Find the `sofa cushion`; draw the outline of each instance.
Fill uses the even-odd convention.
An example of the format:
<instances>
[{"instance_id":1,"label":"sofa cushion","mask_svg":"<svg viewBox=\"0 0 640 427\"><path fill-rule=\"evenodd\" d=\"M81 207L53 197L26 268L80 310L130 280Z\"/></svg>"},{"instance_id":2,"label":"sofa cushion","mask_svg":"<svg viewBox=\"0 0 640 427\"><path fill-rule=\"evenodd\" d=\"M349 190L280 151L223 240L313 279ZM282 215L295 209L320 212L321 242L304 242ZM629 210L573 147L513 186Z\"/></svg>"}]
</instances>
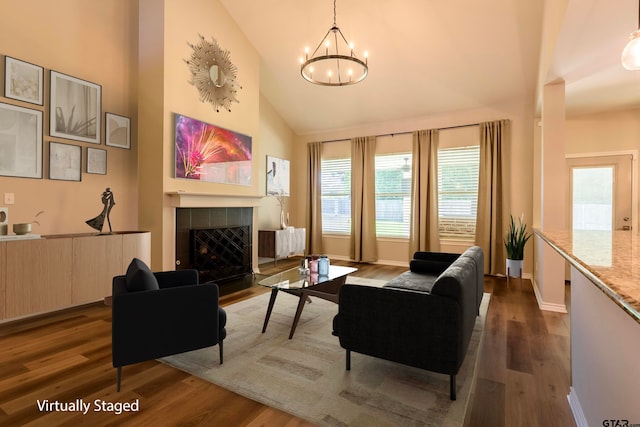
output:
<instances>
[{"instance_id":1,"label":"sofa cushion","mask_svg":"<svg viewBox=\"0 0 640 427\"><path fill-rule=\"evenodd\" d=\"M131 262L127 270L125 277L126 287L127 291L131 292L151 290L158 290L159 288L158 282L153 273L145 263L138 258L134 258Z\"/></svg>"},{"instance_id":2,"label":"sofa cushion","mask_svg":"<svg viewBox=\"0 0 640 427\"><path fill-rule=\"evenodd\" d=\"M438 276L434 275L422 274L409 271L399 275L384 285L385 288L390 288L410 290L429 293L431 290L435 281Z\"/></svg>"}]
</instances>

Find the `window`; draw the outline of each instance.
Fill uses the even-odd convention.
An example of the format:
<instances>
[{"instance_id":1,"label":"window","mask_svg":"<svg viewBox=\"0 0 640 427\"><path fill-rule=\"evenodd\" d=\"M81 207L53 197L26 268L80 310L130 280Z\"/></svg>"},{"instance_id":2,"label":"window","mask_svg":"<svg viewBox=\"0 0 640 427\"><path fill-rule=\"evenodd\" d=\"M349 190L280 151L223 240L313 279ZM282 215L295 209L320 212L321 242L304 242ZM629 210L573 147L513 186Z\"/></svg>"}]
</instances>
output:
<instances>
[{"instance_id":1,"label":"window","mask_svg":"<svg viewBox=\"0 0 640 427\"><path fill-rule=\"evenodd\" d=\"M348 158L344 159L330 159L321 161L321 184L322 222L323 233L344 234L350 234L351 230L351 160Z\"/></svg>"},{"instance_id":2,"label":"window","mask_svg":"<svg viewBox=\"0 0 640 427\"><path fill-rule=\"evenodd\" d=\"M439 226L441 239L466 240L474 241L475 237L475 228L477 208L479 168L479 146L470 146L457 148L443 149L438 150L438 180Z\"/></svg>"},{"instance_id":3,"label":"window","mask_svg":"<svg viewBox=\"0 0 640 427\"><path fill-rule=\"evenodd\" d=\"M573 194L572 219L572 228L579 230L613 230L613 200L614 166L599 166L597 167L574 167L572 179Z\"/></svg>"},{"instance_id":4,"label":"window","mask_svg":"<svg viewBox=\"0 0 640 427\"><path fill-rule=\"evenodd\" d=\"M375 196L376 218L376 233L378 237L392 237L409 238L411 199L411 153L394 154L378 155L375 159Z\"/></svg>"}]
</instances>

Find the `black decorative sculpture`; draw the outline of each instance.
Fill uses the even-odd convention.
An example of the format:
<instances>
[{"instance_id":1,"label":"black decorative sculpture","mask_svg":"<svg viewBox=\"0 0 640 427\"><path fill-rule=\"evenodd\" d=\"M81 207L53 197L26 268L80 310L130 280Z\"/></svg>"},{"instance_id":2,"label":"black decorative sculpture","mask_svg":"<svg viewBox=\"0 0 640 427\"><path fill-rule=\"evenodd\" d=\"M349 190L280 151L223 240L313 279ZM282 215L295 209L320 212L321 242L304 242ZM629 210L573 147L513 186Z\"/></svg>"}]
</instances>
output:
<instances>
[{"instance_id":1,"label":"black decorative sculpture","mask_svg":"<svg viewBox=\"0 0 640 427\"><path fill-rule=\"evenodd\" d=\"M102 212L96 217L92 219L86 221L87 224L98 231L98 232L102 232L103 227L105 218L106 218L109 226L109 231L111 234L112 229L109 217L110 212L112 208L115 204L113 193L111 192L110 188L106 188L102 195L101 199L104 206Z\"/></svg>"}]
</instances>

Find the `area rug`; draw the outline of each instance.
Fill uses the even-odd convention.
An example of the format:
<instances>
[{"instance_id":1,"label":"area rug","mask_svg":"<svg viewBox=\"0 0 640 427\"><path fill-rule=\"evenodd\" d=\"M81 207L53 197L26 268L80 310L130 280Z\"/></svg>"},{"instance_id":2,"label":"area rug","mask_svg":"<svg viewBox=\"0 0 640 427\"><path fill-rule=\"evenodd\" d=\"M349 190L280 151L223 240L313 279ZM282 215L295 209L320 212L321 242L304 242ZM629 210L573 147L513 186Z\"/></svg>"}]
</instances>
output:
<instances>
[{"instance_id":1,"label":"area rug","mask_svg":"<svg viewBox=\"0 0 640 427\"><path fill-rule=\"evenodd\" d=\"M305 306L293 339L288 337L298 298L281 292L277 298L266 333L261 332L270 293L262 295L225 307L227 314L227 335L224 346L224 365L219 365L217 348L203 349L161 359L165 363L249 398L322 426L462 426L474 383L476 366L490 295L485 293L466 357L457 377L457 401L451 401L449 397L449 376L418 369L352 352L352 371L345 371L345 351L339 345L338 338L331 335L333 318L337 312L337 304L315 298ZM349 283L368 285L382 285L380 281L349 276Z\"/></svg>"}]
</instances>

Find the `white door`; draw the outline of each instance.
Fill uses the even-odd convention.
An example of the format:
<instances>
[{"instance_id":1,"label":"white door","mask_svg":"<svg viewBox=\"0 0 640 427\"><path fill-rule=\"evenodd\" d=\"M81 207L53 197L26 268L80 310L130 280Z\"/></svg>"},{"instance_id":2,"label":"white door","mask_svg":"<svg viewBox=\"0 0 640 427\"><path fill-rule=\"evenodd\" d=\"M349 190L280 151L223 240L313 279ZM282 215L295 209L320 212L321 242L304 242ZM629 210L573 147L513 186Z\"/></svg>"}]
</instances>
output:
<instances>
[{"instance_id":1,"label":"white door","mask_svg":"<svg viewBox=\"0 0 640 427\"><path fill-rule=\"evenodd\" d=\"M626 155L608 156L573 158L567 160L567 165L569 189L567 193L570 199L569 208L569 220L572 229L587 230L632 230L632 155Z\"/></svg>"}]
</instances>

